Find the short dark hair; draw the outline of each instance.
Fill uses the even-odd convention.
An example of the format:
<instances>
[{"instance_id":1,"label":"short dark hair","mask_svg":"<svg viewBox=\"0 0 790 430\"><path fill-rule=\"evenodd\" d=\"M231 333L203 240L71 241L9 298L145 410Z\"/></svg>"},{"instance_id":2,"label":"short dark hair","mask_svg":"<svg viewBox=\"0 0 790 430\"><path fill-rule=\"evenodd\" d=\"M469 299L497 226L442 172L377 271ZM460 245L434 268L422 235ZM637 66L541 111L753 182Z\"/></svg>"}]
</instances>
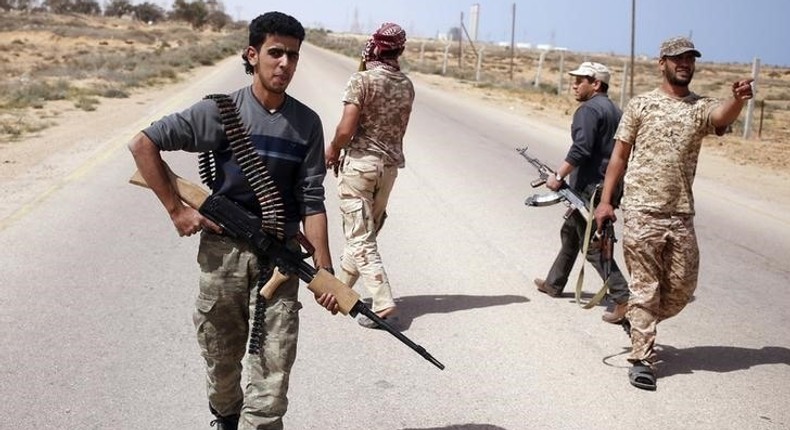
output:
<instances>
[{"instance_id":1,"label":"short dark hair","mask_svg":"<svg viewBox=\"0 0 790 430\"><path fill-rule=\"evenodd\" d=\"M273 11L257 16L249 25L249 45L259 51L266 39L267 35L278 35L282 36L293 37L299 40L300 44L304 41L305 36L305 32L304 28L300 22L292 16L279 12ZM252 75L255 69L249 63L246 52L242 54L246 73Z\"/></svg>"}]
</instances>

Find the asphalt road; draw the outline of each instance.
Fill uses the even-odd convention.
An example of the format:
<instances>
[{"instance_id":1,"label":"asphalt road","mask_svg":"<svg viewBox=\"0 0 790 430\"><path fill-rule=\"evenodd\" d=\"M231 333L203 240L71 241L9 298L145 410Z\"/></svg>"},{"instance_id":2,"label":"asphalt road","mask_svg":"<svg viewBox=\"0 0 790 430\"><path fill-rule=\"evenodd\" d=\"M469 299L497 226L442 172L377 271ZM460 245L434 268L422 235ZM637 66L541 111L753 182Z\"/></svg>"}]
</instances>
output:
<instances>
[{"instance_id":1,"label":"asphalt road","mask_svg":"<svg viewBox=\"0 0 790 430\"><path fill-rule=\"evenodd\" d=\"M559 246L558 232L564 207L526 208L523 203L536 172L514 150L527 145L551 165L561 159L569 143L568 130L514 114L505 106L494 106L463 96L446 93L418 81L416 106L406 140L407 167L400 172L381 239L383 257L399 301L403 332L447 366L442 372L384 332L360 328L351 318L327 314L304 289L299 353L291 381L287 429L440 430L605 429L790 429L790 321L787 306L790 301L790 217L764 202L701 177L695 187L698 209L697 226L702 256L700 282L694 301L677 317L659 325L658 345L663 358L657 392L639 391L628 384L624 356L630 343L620 328L600 322L601 309L582 310L568 297L553 300L535 291L531 279L545 274ZM250 82L234 58L186 86L178 96L152 104L148 116L130 121L48 190L34 196L0 227L0 428L69 429L208 429L209 415L204 393L202 366L192 329L191 314L197 287L196 238L179 238L153 193L125 183L135 168L125 144L140 127L211 92L228 92ZM355 62L306 45L290 93L314 108L322 118L328 140L341 112L339 97ZM333 176L326 179L332 253L337 260L342 243ZM169 154L168 160L178 173L196 180L196 162L190 155ZM599 287L589 270L585 290Z\"/></svg>"}]
</instances>

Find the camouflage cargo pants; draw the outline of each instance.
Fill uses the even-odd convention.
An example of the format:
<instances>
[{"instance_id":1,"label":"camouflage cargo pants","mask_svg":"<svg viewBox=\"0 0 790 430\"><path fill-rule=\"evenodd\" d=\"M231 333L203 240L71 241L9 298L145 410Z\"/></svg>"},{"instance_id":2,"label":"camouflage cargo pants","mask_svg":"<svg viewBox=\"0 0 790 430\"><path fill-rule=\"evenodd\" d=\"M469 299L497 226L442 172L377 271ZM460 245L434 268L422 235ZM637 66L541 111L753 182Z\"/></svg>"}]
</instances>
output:
<instances>
[{"instance_id":1,"label":"camouflage cargo pants","mask_svg":"<svg viewBox=\"0 0 790 430\"><path fill-rule=\"evenodd\" d=\"M692 215L671 215L653 214L634 211L624 211L623 247L625 260L631 275L629 309L626 315L632 327L631 333L632 349L628 361L642 360L651 363L656 361L654 347L656 336L656 327L659 322L677 315L689 302L696 288L699 268L699 253Z\"/></svg>"},{"instance_id":2,"label":"camouflage cargo pants","mask_svg":"<svg viewBox=\"0 0 790 430\"><path fill-rule=\"evenodd\" d=\"M398 171L396 166L386 166L378 156L366 154L353 150L345 155L338 183L338 191L343 222L343 229L346 241L341 261L341 271L337 276L351 288L360 276L372 299L372 310L377 312L395 305L387 275L382 262L377 243L377 237L386 217L386 208Z\"/></svg>"},{"instance_id":3,"label":"camouflage cargo pants","mask_svg":"<svg viewBox=\"0 0 790 430\"><path fill-rule=\"evenodd\" d=\"M298 314L301 305L298 301L298 279L294 278L281 285L267 305L264 326L265 335L260 354L255 356L245 355L251 321L258 295L255 288L260 271L257 258L246 245L227 237L203 232L197 259L201 268L199 296L196 301L194 320L199 345L206 364L208 397L211 410L221 416L240 414L239 429L261 429L274 430L283 428L282 418L287 410L287 394L290 372L296 356L299 321ZM242 385L242 359L247 379Z\"/></svg>"}]
</instances>

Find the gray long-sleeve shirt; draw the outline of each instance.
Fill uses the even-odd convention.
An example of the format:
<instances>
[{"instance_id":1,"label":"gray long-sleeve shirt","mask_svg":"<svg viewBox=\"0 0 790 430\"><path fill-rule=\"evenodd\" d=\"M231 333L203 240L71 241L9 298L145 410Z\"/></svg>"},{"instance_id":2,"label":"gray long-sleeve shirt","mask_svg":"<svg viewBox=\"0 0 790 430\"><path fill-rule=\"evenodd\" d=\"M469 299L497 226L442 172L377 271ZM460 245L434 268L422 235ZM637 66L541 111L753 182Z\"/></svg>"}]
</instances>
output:
<instances>
[{"instance_id":1,"label":"gray long-sleeve shirt","mask_svg":"<svg viewBox=\"0 0 790 430\"><path fill-rule=\"evenodd\" d=\"M323 127L317 113L288 95L283 105L275 112L268 112L255 98L249 86L230 94L239 109L240 117L248 129L251 140L256 152L263 158L265 165L283 200L286 218L286 234L295 234L302 216L325 212L323 182L325 175ZM212 192L224 195L255 213L260 213L260 207L252 189L232 155L215 102L210 100L202 100L184 111L166 116L142 131L163 151L180 150L191 152L215 151L217 166L217 176Z\"/></svg>"},{"instance_id":2,"label":"gray long-sleeve shirt","mask_svg":"<svg viewBox=\"0 0 790 430\"><path fill-rule=\"evenodd\" d=\"M597 93L590 99L580 104L574 114L571 127L571 134L573 142L564 160L576 167L569 177L568 183L571 188L582 193L592 184L602 183L614 145L614 138L622 112L604 93Z\"/></svg>"}]
</instances>

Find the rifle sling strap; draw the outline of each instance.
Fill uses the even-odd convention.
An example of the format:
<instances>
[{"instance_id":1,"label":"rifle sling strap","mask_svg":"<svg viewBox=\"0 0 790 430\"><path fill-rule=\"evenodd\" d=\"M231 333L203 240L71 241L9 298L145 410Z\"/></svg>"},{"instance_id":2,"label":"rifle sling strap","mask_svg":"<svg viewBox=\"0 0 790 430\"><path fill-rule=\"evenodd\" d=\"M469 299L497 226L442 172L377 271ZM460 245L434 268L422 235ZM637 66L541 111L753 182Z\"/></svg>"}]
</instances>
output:
<instances>
[{"instance_id":1,"label":"rifle sling strap","mask_svg":"<svg viewBox=\"0 0 790 430\"><path fill-rule=\"evenodd\" d=\"M593 214L593 204L599 187L596 187L591 196L588 206L588 215L581 253L582 257L582 265L577 280L575 292L575 302L584 309L590 309L600 303L603 298L607 293L609 285L609 278L605 280L603 285L593 297L588 302L582 303L581 296L584 277L585 262L590 242L594 217Z\"/></svg>"}]
</instances>

